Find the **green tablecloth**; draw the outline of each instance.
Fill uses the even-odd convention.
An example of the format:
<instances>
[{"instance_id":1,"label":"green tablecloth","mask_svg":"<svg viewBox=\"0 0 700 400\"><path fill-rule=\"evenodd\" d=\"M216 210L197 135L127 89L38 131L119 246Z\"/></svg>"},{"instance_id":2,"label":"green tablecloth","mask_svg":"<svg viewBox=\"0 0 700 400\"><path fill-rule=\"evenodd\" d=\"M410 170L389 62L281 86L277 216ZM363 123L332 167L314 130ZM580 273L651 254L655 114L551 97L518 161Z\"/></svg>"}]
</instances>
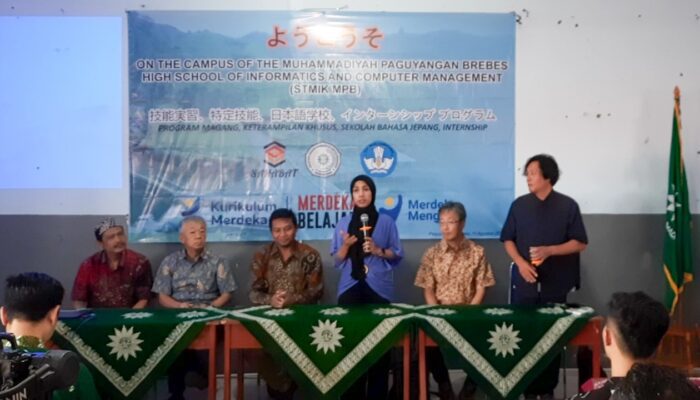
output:
<instances>
[{"instance_id":1,"label":"green tablecloth","mask_svg":"<svg viewBox=\"0 0 700 400\"><path fill-rule=\"evenodd\" d=\"M541 307L529 306L458 306L416 307L416 319L424 330L440 347L448 361L456 363L470 375L481 389L491 397L499 399L515 399L532 382L568 341L574 337L587 322L594 312L590 307L569 308L563 305L550 305Z\"/></svg>"},{"instance_id":2,"label":"green tablecloth","mask_svg":"<svg viewBox=\"0 0 700 400\"><path fill-rule=\"evenodd\" d=\"M457 362L490 397L508 399L516 398L568 341L575 336L593 314L590 307L570 308L560 305L542 307L494 306L438 306L434 307L389 304L385 305L355 307L325 306L296 306L285 309L273 309L267 306L228 311L213 309L183 310L162 309L134 310L97 310L81 318L60 320L53 340L63 348L73 350L81 355L91 370L98 386L113 398L140 398L156 378L164 374L177 355L193 341L208 321L230 318L240 321L272 356L285 366L294 379L314 398L336 398L416 324L438 343L448 359Z\"/></svg>"},{"instance_id":3,"label":"green tablecloth","mask_svg":"<svg viewBox=\"0 0 700 400\"><path fill-rule=\"evenodd\" d=\"M406 305L389 304L385 305L347 307L335 306L295 306L284 309L275 309L265 306L232 311L231 317L241 322L271 355L288 369L290 374L311 398L337 398L364 372L407 333L413 316L414 307Z\"/></svg>"},{"instance_id":4,"label":"green tablecloth","mask_svg":"<svg viewBox=\"0 0 700 400\"><path fill-rule=\"evenodd\" d=\"M225 312L214 308L186 310L164 309L133 310L129 309L105 309L95 310L78 318L63 319L58 323L53 340L62 348L76 351L83 359L90 369L98 387L112 398L140 398L156 378L166 373L167 369L181 352L194 340L204 327L206 322L223 318Z\"/></svg>"}]
</instances>

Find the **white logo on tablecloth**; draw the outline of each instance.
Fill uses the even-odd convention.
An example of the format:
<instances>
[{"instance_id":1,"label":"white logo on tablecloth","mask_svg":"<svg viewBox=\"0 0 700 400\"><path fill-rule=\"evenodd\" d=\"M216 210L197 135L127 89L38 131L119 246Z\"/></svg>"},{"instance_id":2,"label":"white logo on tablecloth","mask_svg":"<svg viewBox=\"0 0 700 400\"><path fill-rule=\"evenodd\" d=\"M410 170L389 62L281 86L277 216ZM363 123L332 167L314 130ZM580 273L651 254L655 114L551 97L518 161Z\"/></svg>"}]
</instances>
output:
<instances>
[{"instance_id":1,"label":"white logo on tablecloth","mask_svg":"<svg viewBox=\"0 0 700 400\"><path fill-rule=\"evenodd\" d=\"M195 318L204 317L208 315L208 313L203 311L190 311L186 312L180 313L176 315L178 318L186 319L190 319Z\"/></svg>"},{"instance_id":2,"label":"white logo on tablecloth","mask_svg":"<svg viewBox=\"0 0 700 400\"><path fill-rule=\"evenodd\" d=\"M316 351L320 352L322 349L325 355L328 351L335 352L335 347L342 347L340 340L344 338L341 332L343 328L336 325L337 321L332 322L329 320L321 321L319 320L317 325L313 327L314 332L308 336L314 339L311 344L316 346Z\"/></svg>"},{"instance_id":3,"label":"white logo on tablecloth","mask_svg":"<svg viewBox=\"0 0 700 400\"><path fill-rule=\"evenodd\" d=\"M290 309L282 308L280 309L274 309L266 311L262 314L269 316L286 316L294 314L294 311Z\"/></svg>"},{"instance_id":4,"label":"white logo on tablecloth","mask_svg":"<svg viewBox=\"0 0 700 400\"><path fill-rule=\"evenodd\" d=\"M557 306L554 306L550 307L538 308L537 312L542 314L557 315L564 314L565 310L561 307Z\"/></svg>"},{"instance_id":5,"label":"white logo on tablecloth","mask_svg":"<svg viewBox=\"0 0 700 400\"><path fill-rule=\"evenodd\" d=\"M401 314L402 312L401 310L394 308L380 308L373 311L373 313L377 315L389 316L394 315Z\"/></svg>"},{"instance_id":6,"label":"white logo on tablecloth","mask_svg":"<svg viewBox=\"0 0 700 400\"><path fill-rule=\"evenodd\" d=\"M434 309L431 309L427 311L426 312L431 315L438 316L440 316L451 315L456 313L456 311L451 309L445 308L438 308Z\"/></svg>"},{"instance_id":7,"label":"white logo on tablecloth","mask_svg":"<svg viewBox=\"0 0 700 400\"><path fill-rule=\"evenodd\" d=\"M484 313L490 315L494 315L499 316L511 314L513 313L513 311L505 308L489 308L484 310Z\"/></svg>"},{"instance_id":8,"label":"white logo on tablecloth","mask_svg":"<svg viewBox=\"0 0 700 400\"><path fill-rule=\"evenodd\" d=\"M123 318L128 319L142 319L151 317L153 314L149 312L130 312L122 315Z\"/></svg>"},{"instance_id":9,"label":"white logo on tablecloth","mask_svg":"<svg viewBox=\"0 0 700 400\"><path fill-rule=\"evenodd\" d=\"M516 349L520 349L518 344L522 339L518 337L519 331L513 331L513 325L508 325L504 322L501 326L495 325L495 331L489 331L491 338L486 340L491 343L489 350L494 350L497 357L500 355L505 358L508 355L513 356Z\"/></svg>"},{"instance_id":10,"label":"white logo on tablecloth","mask_svg":"<svg viewBox=\"0 0 700 400\"><path fill-rule=\"evenodd\" d=\"M107 335L111 341L106 345L112 348L109 354L116 354L117 361L123 358L126 362L130 356L136 358L136 353L142 350L139 345L144 342L140 338L139 340L140 332L134 332L132 327L127 328L123 325L121 329L114 328L114 335Z\"/></svg>"},{"instance_id":11,"label":"white logo on tablecloth","mask_svg":"<svg viewBox=\"0 0 700 400\"><path fill-rule=\"evenodd\" d=\"M330 308L319 311L322 314L328 316L337 316L344 315L348 313L348 310L345 309L341 307L332 307L334 308Z\"/></svg>"}]
</instances>

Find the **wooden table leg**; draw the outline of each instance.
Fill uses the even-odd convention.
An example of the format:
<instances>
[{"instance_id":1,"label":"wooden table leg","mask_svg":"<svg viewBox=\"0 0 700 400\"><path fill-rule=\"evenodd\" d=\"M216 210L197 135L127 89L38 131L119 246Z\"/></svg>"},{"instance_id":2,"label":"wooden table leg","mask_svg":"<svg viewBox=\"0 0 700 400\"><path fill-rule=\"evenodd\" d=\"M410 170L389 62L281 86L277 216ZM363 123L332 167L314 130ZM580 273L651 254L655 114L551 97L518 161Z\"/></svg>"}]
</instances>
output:
<instances>
[{"instance_id":1,"label":"wooden table leg","mask_svg":"<svg viewBox=\"0 0 700 400\"><path fill-rule=\"evenodd\" d=\"M403 384L404 400L410 400L410 333L406 333L403 340Z\"/></svg>"},{"instance_id":2,"label":"wooden table leg","mask_svg":"<svg viewBox=\"0 0 700 400\"><path fill-rule=\"evenodd\" d=\"M237 362L238 369L237 376L237 400L244 400L244 363L243 350L240 350Z\"/></svg>"},{"instance_id":3,"label":"wooden table leg","mask_svg":"<svg viewBox=\"0 0 700 400\"><path fill-rule=\"evenodd\" d=\"M216 394L217 390L216 385L217 374L216 367L216 337L217 325L210 325L207 327L210 331L208 336L209 346L209 364L208 369L209 385L208 396L209 400L216 400Z\"/></svg>"},{"instance_id":4,"label":"wooden table leg","mask_svg":"<svg viewBox=\"0 0 700 400\"><path fill-rule=\"evenodd\" d=\"M595 378L600 378L601 362L602 345L601 332L602 318L592 320L594 331L595 333L592 339L592 345L591 350L593 351L593 355L592 362L593 372L592 376Z\"/></svg>"},{"instance_id":5,"label":"wooden table leg","mask_svg":"<svg viewBox=\"0 0 700 400\"><path fill-rule=\"evenodd\" d=\"M427 400L427 384L426 379L427 375L426 370L426 358L425 354L426 348L426 339L425 334L422 329L418 329L418 343L419 371L418 370L419 376L418 378L419 382L419 400Z\"/></svg>"},{"instance_id":6,"label":"wooden table leg","mask_svg":"<svg viewBox=\"0 0 700 400\"><path fill-rule=\"evenodd\" d=\"M223 376L224 382L224 400L231 400L231 335L231 323L225 325L224 354L224 372Z\"/></svg>"}]
</instances>

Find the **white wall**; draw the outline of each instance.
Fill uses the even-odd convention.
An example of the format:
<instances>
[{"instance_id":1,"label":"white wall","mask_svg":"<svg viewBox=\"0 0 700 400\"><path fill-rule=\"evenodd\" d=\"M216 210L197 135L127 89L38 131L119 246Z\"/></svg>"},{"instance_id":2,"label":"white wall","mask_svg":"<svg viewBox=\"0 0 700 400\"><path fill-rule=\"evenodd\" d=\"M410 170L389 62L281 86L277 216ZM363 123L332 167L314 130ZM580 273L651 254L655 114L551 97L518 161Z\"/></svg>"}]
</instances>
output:
<instances>
[{"instance_id":1,"label":"white wall","mask_svg":"<svg viewBox=\"0 0 700 400\"><path fill-rule=\"evenodd\" d=\"M679 85L682 92L684 154L689 180L693 213L699 213L700 206L700 2L692 0L665 2L647 0L601 1L548 0L544 1L455 1L451 0L417 1L269 1L265 2L233 1L54 1L0 0L0 15L18 16L39 15L113 15L124 18L124 47L121 54L126 58L126 10L185 9L282 9L294 10L342 7L355 11L445 12L517 12L522 18L517 30L516 90L516 165L521 166L530 155L544 151L557 157L563 174L557 189L576 198L585 214L627 214L664 213L674 85ZM124 188L106 191L72 191L57 202L57 194L40 191L0 191L0 214L128 214L127 170L124 166ZM126 165L126 92L123 88L124 117L123 160ZM517 177L516 194L525 193L524 179ZM46 203L59 204L48 209Z\"/></svg>"}]
</instances>

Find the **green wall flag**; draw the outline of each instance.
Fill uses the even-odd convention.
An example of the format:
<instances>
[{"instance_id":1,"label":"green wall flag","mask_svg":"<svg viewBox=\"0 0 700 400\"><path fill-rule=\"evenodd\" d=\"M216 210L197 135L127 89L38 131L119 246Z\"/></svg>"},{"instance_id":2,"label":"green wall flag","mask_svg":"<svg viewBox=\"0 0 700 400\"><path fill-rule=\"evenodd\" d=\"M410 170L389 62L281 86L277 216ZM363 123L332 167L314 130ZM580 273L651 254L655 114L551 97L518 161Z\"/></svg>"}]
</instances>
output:
<instances>
[{"instance_id":1,"label":"green wall flag","mask_svg":"<svg viewBox=\"0 0 700 400\"><path fill-rule=\"evenodd\" d=\"M693 280L692 261L692 226L688 189L682 153L680 109L680 91L676 86L675 91L675 105L674 109L672 137L670 153L668 187L663 256L664 269L667 285L665 303L668 309L673 313L685 284Z\"/></svg>"}]
</instances>

